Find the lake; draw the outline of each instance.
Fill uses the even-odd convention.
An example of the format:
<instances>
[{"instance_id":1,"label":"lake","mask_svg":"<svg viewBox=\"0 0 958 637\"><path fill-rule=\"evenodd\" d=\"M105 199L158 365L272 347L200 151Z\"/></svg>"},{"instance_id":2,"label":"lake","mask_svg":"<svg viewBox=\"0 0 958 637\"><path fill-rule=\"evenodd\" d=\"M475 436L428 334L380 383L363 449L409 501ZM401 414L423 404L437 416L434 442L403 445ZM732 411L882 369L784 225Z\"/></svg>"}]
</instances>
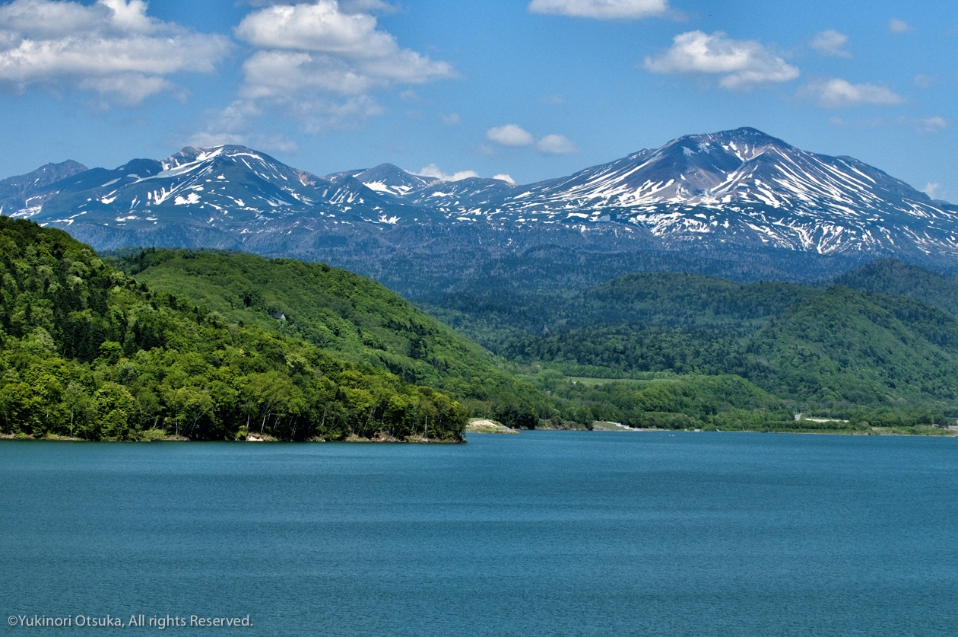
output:
<instances>
[{"instance_id":1,"label":"lake","mask_svg":"<svg viewBox=\"0 0 958 637\"><path fill-rule=\"evenodd\" d=\"M123 634L302 635L685 635L748 636L791 635L955 635L958 616L958 439L703 433L526 432L519 436L470 435L468 445L172 443L126 444L3 442L0 447L0 607L3 635ZM252 627L166 627L189 618L249 617ZM51 622L71 620L70 628L7 626L8 615ZM100 629L76 626L109 616L123 621L124 628ZM144 628L129 625L132 616L146 620Z\"/></svg>"}]
</instances>

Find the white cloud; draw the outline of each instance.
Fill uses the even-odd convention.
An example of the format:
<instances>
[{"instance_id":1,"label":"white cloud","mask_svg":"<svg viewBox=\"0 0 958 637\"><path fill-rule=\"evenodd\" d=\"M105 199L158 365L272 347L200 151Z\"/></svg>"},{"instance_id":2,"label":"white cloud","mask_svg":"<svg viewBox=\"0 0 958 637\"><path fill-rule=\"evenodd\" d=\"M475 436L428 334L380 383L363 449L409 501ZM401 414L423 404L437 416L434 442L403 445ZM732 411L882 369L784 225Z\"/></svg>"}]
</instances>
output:
<instances>
[{"instance_id":1,"label":"white cloud","mask_svg":"<svg viewBox=\"0 0 958 637\"><path fill-rule=\"evenodd\" d=\"M103 0L91 5L49 0L16 0L0 7L0 82L22 90L33 85L43 85L53 88L61 87L64 83L95 92L115 102L134 105L155 94L178 89L166 76L182 72L211 73L230 50L230 42L225 36L200 34L173 23L164 22L146 15L147 4L142 0Z\"/></svg>"},{"instance_id":2,"label":"white cloud","mask_svg":"<svg viewBox=\"0 0 958 637\"><path fill-rule=\"evenodd\" d=\"M454 77L455 72L449 64L401 47L392 35L378 28L377 18L363 11L388 10L391 5L373 0L356 0L340 3L333 0L319 0L311 4L272 4L247 15L234 30L236 36L257 49L243 64L245 81L240 93L244 99L256 101L260 108L274 110L299 120L307 130L314 132L351 125L383 112L370 95L398 84L417 84ZM408 91L403 93L404 99L416 95Z\"/></svg>"},{"instance_id":3,"label":"white cloud","mask_svg":"<svg viewBox=\"0 0 958 637\"><path fill-rule=\"evenodd\" d=\"M528 10L533 13L564 15L568 16L610 20L617 19L634 19L665 15L669 9L668 0L532 0L528 6Z\"/></svg>"},{"instance_id":4,"label":"white cloud","mask_svg":"<svg viewBox=\"0 0 958 637\"><path fill-rule=\"evenodd\" d=\"M374 99L366 95L359 95L343 100L330 100L319 97L281 102L278 107L289 117L300 122L304 130L309 133L322 133L330 130L355 128L367 119L383 115L385 111ZM276 107L275 103L269 106Z\"/></svg>"},{"instance_id":5,"label":"white cloud","mask_svg":"<svg viewBox=\"0 0 958 637\"><path fill-rule=\"evenodd\" d=\"M504 181L510 185L516 185L515 181L510 175L506 174L495 174L493 179Z\"/></svg>"},{"instance_id":6,"label":"white cloud","mask_svg":"<svg viewBox=\"0 0 958 637\"><path fill-rule=\"evenodd\" d=\"M865 105L891 105L903 103L903 98L886 87L867 83L853 84L843 79L835 78L811 83L801 89L800 95L815 100L819 106L826 108L832 108L851 107Z\"/></svg>"},{"instance_id":7,"label":"white cloud","mask_svg":"<svg viewBox=\"0 0 958 637\"><path fill-rule=\"evenodd\" d=\"M537 148L541 153L549 155L558 155L569 154L579 152L579 148L567 138L561 135L554 134L550 134L541 139L537 144Z\"/></svg>"},{"instance_id":8,"label":"white cloud","mask_svg":"<svg viewBox=\"0 0 958 637\"><path fill-rule=\"evenodd\" d=\"M890 32L897 34L905 33L913 30L913 27L905 21L895 18L889 20L888 24L888 28Z\"/></svg>"},{"instance_id":9,"label":"white cloud","mask_svg":"<svg viewBox=\"0 0 958 637\"><path fill-rule=\"evenodd\" d=\"M926 194L932 199L937 199L936 194L941 190L941 184L936 182L928 182L922 190Z\"/></svg>"},{"instance_id":10,"label":"white cloud","mask_svg":"<svg viewBox=\"0 0 958 637\"><path fill-rule=\"evenodd\" d=\"M274 98L285 99L296 94L313 91L322 91L348 95L364 94L383 84L365 75L358 73L342 60L326 56L315 58L305 52L277 51L257 51L244 64L245 84L241 92L243 96L251 99Z\"/></svg>"},{"instance_id":11,"label":"white cloud","mask_svg":"<svg viewBox=\"0 0 958 637\"><path fill-rule=\"evenodd\" d=\"M419 170L416 174L422 176L435 178L445 182L454 181L458 181L469 178L474 178L480 176L476 172L471 170L461 171L451 174L443 173L436 164L431 164Z\"/></svg>"},{"instance_id":12,"label":"white cloud","mask_svg":"<svg viewBox=\"0 0 958 637\"><path fill-rule=\"evenodd\" d=\"M932 87L937 81L938 77L934 75L918 74L913 79L915 86L921 89L927 89Z\"/></svg>"},{"instance_id":13,"label":"white cloud","mask_svg":"<svg viewBox=\"0 0 958 637\"><path fill-rule=\"evenodd\" d=\"M358 56L377 56L394 52L398 47L392 36L376 29L376 17L363 14L347 14L340 11L337 2L326 0L315 4L273 5L247 15L235 29L236 36L257 48L266 49L298 50Z\"/></svg>"},{"instance_id":14,"label":"white cloud","mask_svg":"<svg viewBox=\"0 0 958 637\"><path fill-rule=\"evenodd\" d=\"M441 115L442 123L447 126L453 126L457 125L461 123L461 119L458 113L450 113Z\"/></svg>"},{"instance_id":15,"label":"white cloud","mask_svg":"<svg viewBox=\"0 0 958 637\"><path fill-rule=\"evenodd\" d=\"M177 88L175 84L161 77L145 75L134 73L85 78L79 82L79 87L84 90L92 90L107 98L111 101L126 106L134 106L151 96L166 91L175 91ZM181 91L177 91L173 96L180 97L185 94Z\"/></svg>"},{"instance_id":16,"label":"white cloud","mask_svg":"<svg viewBox=\"0 0 958 637\"><path fill-rule=\"evenodd\" d=\"M812 40L810 44L818 53L824 56L837 57L851 57L851 54L844 48L848 41L848 36L835 30L826 30L816 35Z\"/></svg>"},{"instance_id":17,"label":"white cloud","mask_svg":"<svg viewBox=\"0 0 958 637\"><path fill-rule=\"evenodd\" d=\"M332 66L341 68L340 75L358 77L358 83L369 85L387 85L394 82L420 84L432 80L452 77L454 73L449 63L434 61L409 49L401 49L392 35L377 29L377 19L370 14L343 14L334 0L321 0L315 4L276 5L254 12L242 20L235 30L236 36L257 48L274 52L287 51L296 53L298 67L314 75L325 75ZM349 82L342 92L352 92L355 82ZM254 78L254 84L263 78Z\"/></svg>"},{"instance_id":18,"label":"white cloud","mask_svg":"<svg viewBox=\"0 0 958 637\"><path fill-rule=\"evenodd\" d=\"M194 134L185 141L185 145L200 147L218 146L227 144L251 146L255 148L272 152L294 152L299 149L296 143L279 134L266 134L254 131L253 119L262 114L253 103L245 100L239 100L224 109L211 113L211 120L205 129Z\"/></svg>"},{"instance_id":19,"label":"white cloud","mask_svg":"<svg viewBox=\"0 0 958 637\"><path fill-rule=\"evenodd\" d=\"M514 124L508 124L506 125L492 128L487 131L486 136L488 140L504 146L513 147L518 147L529 146L535 143L535 139L529 132Z\"/></svg>"},{"instance_id":20,"label":"white cloud","mask_svg":"<svg viewBox=\"0 0 958 637\"><path fill-rule=\"evenodd\" d=\"M644 62L644 68L650 72L668 74L708 74L721 75L720 86L727 89L743 89L766 83L785 82L797 78L800 73L799 69L786 63L782 58L771 53L758 41L739 41L727 38L723 32L716 32L710 35L700 31L692 31L675 36L672 47L665 53L655 58L647 57Z\"/></svg>"},{"instance_id":21,"label":"white cloud","mask_svg":"<svg viewBox=\"0 0 958 637\"><path fill-rule=\"evenodd\" d=\"M915 129L920 132L932 134L940 132L950 127L949 122L940 116L933 116L925 118L912 118L900 117L895 121L900 125L907 126Z\"/></svg>"},{"instance_id":22,"label":"white cloud","mask_svg":"<svg viewBox=\"0 0 958 637\"><path fill-rule=\"evenodd\" d=\"M579 152L579 148L567 138L561 135L553 134L546 135L537 142L533 135L516 124L509 124L489 129L486 134L488 140L502 146L511 147L526 147L534 145L540 153L547 155L559 155ZM494 154L494 149L483 146L479 151L489 155Z\"/></svg>"}]
</instances>

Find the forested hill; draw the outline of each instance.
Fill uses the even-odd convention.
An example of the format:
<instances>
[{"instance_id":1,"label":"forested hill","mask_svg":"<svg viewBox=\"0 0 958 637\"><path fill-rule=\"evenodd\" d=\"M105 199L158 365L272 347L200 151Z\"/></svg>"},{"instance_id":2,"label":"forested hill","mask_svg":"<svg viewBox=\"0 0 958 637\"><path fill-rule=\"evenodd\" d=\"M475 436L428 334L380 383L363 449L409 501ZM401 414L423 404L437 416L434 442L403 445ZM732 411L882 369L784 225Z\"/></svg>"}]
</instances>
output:
<instances>
[{"instance_id":1,"label":"forested hill","mask_svg":"<svg viewBox=\"0 0 958 637\"><path fill-rule=\"evenodd\" d=\"M91 439L138 439L174 436L195 439L232 439L255 435L291 440L365 438L460 440L467 411L445 393L408 383L392 373L332 354L302 340L263 329L254 323L241 325L219 313L166 293L152 290L97 257L92 249L60 231L44 229L28 221L0 217L0 429L5 435L61 436Z\"/></svg>"},{"instance_id":2,"label":"forested hill","mask_svg":"<svg viewBox=\"0 0 958 637\"><path fill-rule=\"evenodd\" d=\"M320 263L307 263L286 259L271 259L240 253L147 250L115 262L118 266L154 291L174 293L200 306L216 311L231 322L256 326L268 332L298 338L344 358L392 372L409 383L429 385L449 394L477 415L493 416L512 425L548 416L549 410L541 393L498 368L487 350L425 313L395 293L371 279Z\"/></svg>"},{"instance_id":3,"label":"forested hill","mask_svg":"<svg viewBox=\"0 0 958 637\"><path fill-rule=\"evenodd\" d=\"M863 291L899 295L920 300L958 317L958 281L924 269L892 259L883 259L867 264L834 279L831 283Z\"/></svg>"},{"instance_id":4,"label":"forested hill","mask_svg":"<svg viewBox=\"0 0 958 637\"><path fill-rule=\"evenodd\" d=\"M651 273L625 275L586 290L472 295L447 295L429 310L515 363L544 376L536 382L556 394L592 401L617 400L617 411L595 410L629 419L627 392L588 393L574 379L675 379L708 376L738 376L788 404L790 409L848 417L867 412L870 422L928 422L958 415L953 403L958 397L958 318L944 310L955 307L954 284L936 274L895 262L879 262L838 279L843 285L806 286L773 282L742 284L706 275ZM569 378L571 384L561 385L555 374ZM682 412L706 420L707 413Z\"/></svg>"},{"instance_id":5,"label":"forested hill","mask_svg":"<svg viewBox=\"0 0 958 637\"><path fill-rule=\"evenodd\" d=\"M620 276L599 285L578 291L557 290L526 292L508 288L487 291L479 294L447 294L428 306L431 312L496 352L511 338L561 333L580 328L632 325L667 327L757 329L789 307L819 293L816 289L798 284L774 282L740 283L709 275L665 272L647 272Z\"/></svg>"}]
</instances>

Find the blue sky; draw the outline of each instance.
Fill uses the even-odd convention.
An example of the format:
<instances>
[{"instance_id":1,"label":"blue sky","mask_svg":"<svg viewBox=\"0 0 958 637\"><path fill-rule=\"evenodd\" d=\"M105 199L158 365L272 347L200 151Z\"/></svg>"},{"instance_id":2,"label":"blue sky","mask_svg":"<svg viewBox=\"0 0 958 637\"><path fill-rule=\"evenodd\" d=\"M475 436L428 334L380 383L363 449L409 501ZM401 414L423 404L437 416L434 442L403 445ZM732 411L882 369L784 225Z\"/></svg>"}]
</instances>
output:
<instances>
[{"instance_id":1,"label":"blue sky","mask_svg":"<svg viewBox=\"0 0 958 637\"><path fill-rule=\"evenodd\" d=\"M421 0L323 0L295 5L256 0L62 2L51 0L18 0L0 4L0 113L3 117L0 177L24 173L50 161L74 159L90 166L116 167L134 157L163 158L190 144L242 143L267 152L296 167L321 174L391 162L411 171L452 177L509 175L520 184L562 175L685 135L751 125L808 151L855 156L941 198L958 201L958 159L955 152L958 117L958 4L943 1L903 2L628 0L487 0L480 2Z\"/></svg>"}]
</instances>

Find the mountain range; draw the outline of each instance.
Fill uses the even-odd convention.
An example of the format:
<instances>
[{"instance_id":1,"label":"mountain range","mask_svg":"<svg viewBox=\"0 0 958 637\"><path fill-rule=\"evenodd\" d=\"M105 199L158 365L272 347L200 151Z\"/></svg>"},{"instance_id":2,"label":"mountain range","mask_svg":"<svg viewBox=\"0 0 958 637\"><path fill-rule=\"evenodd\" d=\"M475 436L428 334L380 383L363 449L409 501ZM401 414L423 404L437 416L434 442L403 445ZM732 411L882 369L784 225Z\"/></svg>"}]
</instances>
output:
<instances>
[{"instance_id":1,"label":"mountain range","mask_svg":"<svg viewBox=\"0 0 958 637\"><path fill-rule=\"evenodd\" d=\"M0 182L0 213L63 229L100 250L132 246L212 247L335 262L351 258L405 254L441 254L466 249L490 257L542 246L576 247L600 253L656 250L726 256L758 251L781 256L810 255L862 261L885 255L944 270L958 267L958 206L932 199L902 181L851 157L833 157L801 150L750 127L711 134L690 136L561 178L521 186L494 179L470 178L452 182L412 174L390 164L319 176L286 165L263 153L240 146L186 149L164 160L136 159L113 170L86 167L69 161Z\"/></svg>"}]
</instances>

